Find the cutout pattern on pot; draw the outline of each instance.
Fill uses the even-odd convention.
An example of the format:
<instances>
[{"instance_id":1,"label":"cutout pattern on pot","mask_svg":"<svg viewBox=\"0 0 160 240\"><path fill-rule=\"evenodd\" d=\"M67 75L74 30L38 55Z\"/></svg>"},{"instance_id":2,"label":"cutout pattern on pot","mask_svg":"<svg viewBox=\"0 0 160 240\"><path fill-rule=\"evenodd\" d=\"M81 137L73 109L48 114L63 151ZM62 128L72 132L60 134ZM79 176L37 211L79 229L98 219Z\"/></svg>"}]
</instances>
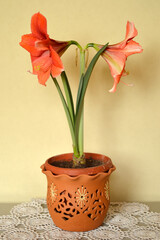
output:
<instances>
[{"instance_id":1,"label":"cutout pattern on pot","mask_svg":"<svg viewBox=\"0 0 160 240\"><path fill-rule=\"evenodd\" d=\"M74 199L75 197L75 201L78 207L79 205L81 209L83 209L88 201L89 195L87 190L85 186L84 188L83 184L80 188L79 187L75 193L75 195Z\"/></svg>"},{"instance_id":2,"label":"cutout pattern on pot","mask_svg":"<svg viewBox=\"0 0 160 240\"><path fill-rule=\"evenodd\" d=\"M85 212L89 218L93 220L97 220L99 217L99 216L103 214L105 209L106 209L106 206L103 201L103 197L104 193L101 190L97 189L96 188L95 192L94 192L90 194L90 198L89 202L90 202L88 209Z\"/></svg>"},{"instance_id":3,"label":"cutout pattern on pot","mask_svg":"<svg viewBox=\"0 0 160 240\"><path fill-rule=\"evenodd\" d=\"M50 186L50 193L52 202L55 202L56 199L58 194L57 195L57 191L58 191L56 186L53 182Z\"/></svg>"},{"instance_id":4,"label":"cutout pattern on pot","mask_svg":"<svg viewBox=\"0 0 160 240\"><path fill-rule=\"evenodd\" d=\"M94 221L98 219L99 217L103 215L107 208L106 204L104 200L106 198L108 202L109 200L109 194L108 181L103 189L96 189L90 193L84 185L79 186L74 193L75 194L69 192L65 189L59 192L57 187L56 186L53 182L51 182L48 187L48 195L47 200L48 206L49 208L53 208L55 213L60 215L61 218L65 221L67 221L75 216L79 214L84 214L89 218Z\"/></svg>"},{"instance_id":5,"label":"cutout pattern on pot","mask_svg":"<svg viewBox=\"0 0 160 240\"><path fill-rule=\"evenodd\" d=\"M105 192L105 196L108 201L109 201L109 181L107 180L104 188Z\"/></svg>"},{"instance_id":6,"label":"cutout pattern on pot","mask_svg":"<svg viewBox=\"0 0 160 240\"><path fill-rule=\"evenodd\" d=\"M48 207L53 207L54 203L57 201L58 193L58 189L56 185L55 186L54 182L49 182L48 184L47 203Z\"/></svg>"},{"instance_id":7,"label":"cutout pattern on pot","mask_svg":"<svg viewBox=\"0 0 160 240\"><path fill-rule=\"evenodd\" d=\"M75 207L73 203L72 204L73 199L72 195L65 190L63 190L63 191L59 193L59 197L58 202L56 205L55 203L54 212L57 213L61 214L62 218L62 219L66 221L75 216L75 215L80 213Z\"/></svg>"}]
</instances>

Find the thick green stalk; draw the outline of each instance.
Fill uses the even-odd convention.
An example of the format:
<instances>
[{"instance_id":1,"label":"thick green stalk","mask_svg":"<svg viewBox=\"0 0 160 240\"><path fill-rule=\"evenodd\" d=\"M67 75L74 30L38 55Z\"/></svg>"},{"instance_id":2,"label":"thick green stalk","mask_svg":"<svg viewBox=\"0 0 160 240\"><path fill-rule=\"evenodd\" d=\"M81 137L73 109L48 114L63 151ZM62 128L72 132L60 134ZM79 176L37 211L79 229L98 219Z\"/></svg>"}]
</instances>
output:
<instances>
[{"instance_id":1,"label":"thick green stalk","mask_svg":"<svg viewBox=\"0 0 160 240\"><path fill-rule=\"evenodd\" d=\"M77 164L83 162L84 156L83 157L84 153L84 129L83 124L84 126L83 120L84 116L84 112L82 109L82 111L79 122L79 126L76 128L75 129L75 134L76 140L78 147L78 155L74 157L74 161L76 166L76 162L77 160ZM71 44L73 44L77 46L79 48L80 52L80 79L78 91L77 96L76 110L77 112L78 101L79 103L81 93L83 86L83 77L85 70L85 51L77 41L71 41ZM84 105L83 103L83 107L84 109Z\"/></svg>"},{"instance_id":2,"label":"thick green stalk","mask_svg":"<svg viewBox=\"0 0 160 240\"><path fill-rule=\"evenodd\" d=\"M77 155L78 155L78 151L77 140L76 142L74 127L70 113L70 112L67 105L64 97L60 87L55 77L54 79L51 74L51 76L55 85L57 89L63 105L65 111L69 126L72 139L74 154Z\"/></svg>"},{"instance_id":3,"label":"thick green stalk","mask_svg":"<svg viewBox=\"0 0 160 240\"><path fill-rule=\"evenodd\" d=\"M83 102L86 91L90 77L94 67L100 55L101 55L108 45L108 43L102 47L93 58L89 65L89 66L84 76L84 81L82 90L81 97L79 103L81 105L83 105ZM80 107L77 108L80 109Z\"/></svg>"},{"instance_id":4,"label":"thick green stalk","mask_svg":"<svg viewBox=\"0 0 160 240\"><path fill-rule=\"evenodd\" d=\"M80 80L78 90L76 104L76 112L78 109L79 103L82 90L83 86L84 76L84 74L82 74Z\"/></svg>"},{"instance_id":5,"label":"thick green stalk","mask_svg":"<svg viewBox=\"0 0 160 240\"><path fill-rule=\"evenodd\" d=\"M76 110L76 115L74 112L74 108L72 96L68 80L66 75L64 71L61 75L63 84L66 96L66 101L65 99L62 92L60 87L56 79L51 76L54 82L59 94L65 111L69 126L73 143L74 159L73 158L75 165L76 165L84 163L83 148L83 121L84 103L84 99L89 80L94 67L100 55L101 55L108 45L109 44L107 44L99 50L92 60L86 72L85 71L85 50L83 50L81 46L76 42L71 40L71 44L73 44L77 45L80 50L80 80L77 97ZM86 49L93 46L93 44L87 44ZM67 99L67 104L66 102Z\"/></svg>"},{"instance_id":6,"label":"thick green stalk","mask_svg":"<svg viewBox=\"0 0 160 240\"><path fill-rule=\"evenodd\" d=\"M82 112L79 125L78 138L78 142L80 157L82 157L83 160L84 150L84 103L83 101ZM81 51L80 52L80 77L84 74L85 70L85 51L83 50ZM83 87L83 77L82 79L82 89Z\"/></svg>"},{"instance_id":7,"label":"thick green stalk","mask_svg":"<svg viewBox=\"0 0 160 240\"><path fill-rule=\"evenodd\" d=\"M77 46L80 50L81 52L83 49L79 43L77 41L71 40L70 43L71 41L71 46L72 44Z\"/></svg>"},{"instance_id":8,"label":"thick green stalk","mask_svg":"<svg viewBox=\"0 0 160 240\"><path fill-rule=\"evenodd\" d=\"M77 106L76 116L75 125L75 131L76 133L79 129L80 124L81 120L81 118L83 111L84 99L86 91L91 74L96 63L100 55L101 55L108 45L107 43L103 48L98 51L98 52L94 57L89 65L89 66L85 74L84 75L83 79L83 83L80 95Z\"/></svg>"}]
</instances>

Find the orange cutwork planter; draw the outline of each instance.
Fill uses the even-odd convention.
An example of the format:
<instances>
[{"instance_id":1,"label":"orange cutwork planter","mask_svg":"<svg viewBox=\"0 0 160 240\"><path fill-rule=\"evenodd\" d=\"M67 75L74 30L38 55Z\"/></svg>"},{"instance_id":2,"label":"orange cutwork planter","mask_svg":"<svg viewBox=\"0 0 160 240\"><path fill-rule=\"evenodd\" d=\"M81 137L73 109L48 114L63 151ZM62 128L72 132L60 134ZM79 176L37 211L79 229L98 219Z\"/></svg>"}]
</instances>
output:
<instances>
[{"instance_id":1,"label":"orange cutwork planter","mask_svg":"<svg viewBox=\"0 0 160 240\"><path fill-rule=\"evenodd\" d=\"M50 158L46 163L41 166L43 172L47 177L48 184L47 199L47 204L49 212L56 226L57 226L64 230L73 231L88 231L96 228L102 224L107 212L109 205L110 201L109 186L109 178L111 173L115 170L115 166L114 166L109 158L103 155L88 153L85 154L86 158L95 157L103 163L101 166L93 167L94 169L89 168L79 169L81 174L76 176L75 171L78 171L78 169L69 169L70 175L63 173L62 168L60 170L51 165L51 162L58 158L64 160L65 155L67 160L72 159L72 154L65 154ZM56 170L62 172L57 174ZM49 170L47 169L50 162ZM87 169L89 173L87 175ZM82 170L84 170L84 175L82 171Z\"/></svg>"}]
</instances>

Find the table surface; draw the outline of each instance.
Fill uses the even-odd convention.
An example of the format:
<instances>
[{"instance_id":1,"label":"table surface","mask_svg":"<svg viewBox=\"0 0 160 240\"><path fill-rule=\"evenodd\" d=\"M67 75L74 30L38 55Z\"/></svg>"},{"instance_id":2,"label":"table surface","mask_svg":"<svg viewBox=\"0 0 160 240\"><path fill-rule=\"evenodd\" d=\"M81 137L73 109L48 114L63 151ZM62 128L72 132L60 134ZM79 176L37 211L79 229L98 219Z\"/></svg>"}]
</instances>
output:
<instances>
[{"instance_id":1,"label":"table surface","mask_svg":"<svg viewBox=\"0 0 160 240\"><path fill-rule=\"evenodd\" d=\"M8 215L10 214L10 210L16 205L21 203L0 203L0 216L3 215ZM145 204L149 206L150 213L151 212L155 212L160 213L160 202L142 202ZM133 238L128 237L128 235L124 235L123 239L125 240L129 240ZM86 238L86 237L87 236L83 236L80 238L77 239L86 240ZM153 233L151 234L157 234L157 230L156 229L156 233L154 229L152 229ZM142 234L146 234L146 232L143 232L143 228L142 230ZM95 233L93 231L93 237ZM121 228L121 230L122 233L119 234L122 234L123 233ZM104 233L102 230L102 234ZM144 239L149 239L147 238L146 238ZM157 238L155 239L160 239L158 238ZM137 224L136 227L138 226ZM87 238L88 239L89 239L91 238ZM158 231L160 231L159 229ZM92 239L93 239L92 237L91 240ZM132 231L131 232L132 234Z\"/></svg>"},{"instance_id":2,"label":"table surface","mask_svg":"<svg viewBox=\"0 0 160 240\"><path fill-rule=\"evenodd\" d=\"M0 203L0 215L5 215L9 214L11 209L16 205L20 203ZM156 212L160 213L160 202L142 202L148 205L150 209L150 211L155 212Z\"/></svg>"}]
</instances>

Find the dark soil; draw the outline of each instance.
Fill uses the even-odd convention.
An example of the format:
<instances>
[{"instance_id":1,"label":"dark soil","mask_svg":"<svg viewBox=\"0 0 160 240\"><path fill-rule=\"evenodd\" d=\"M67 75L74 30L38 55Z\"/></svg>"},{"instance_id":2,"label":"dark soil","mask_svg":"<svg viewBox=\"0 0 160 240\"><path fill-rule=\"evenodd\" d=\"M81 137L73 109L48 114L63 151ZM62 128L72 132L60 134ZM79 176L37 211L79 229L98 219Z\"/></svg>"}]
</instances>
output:
<instances>
[{"instance_id":1,"label":"dark soil","mask_svg":"<svg viewBox=\"0 0 160 240\"><path fill-rule=\"evenodd\" d=\"M73 160L65 161L66 160L54 161L51 163L49 163L53 166L64 168L88 168L102 165L103 163L102 161L93 159L91 158L87 159L86 158L86 162L85 164L81 164L75 167L73 163Z\"/></svg>"}]
</instances>

